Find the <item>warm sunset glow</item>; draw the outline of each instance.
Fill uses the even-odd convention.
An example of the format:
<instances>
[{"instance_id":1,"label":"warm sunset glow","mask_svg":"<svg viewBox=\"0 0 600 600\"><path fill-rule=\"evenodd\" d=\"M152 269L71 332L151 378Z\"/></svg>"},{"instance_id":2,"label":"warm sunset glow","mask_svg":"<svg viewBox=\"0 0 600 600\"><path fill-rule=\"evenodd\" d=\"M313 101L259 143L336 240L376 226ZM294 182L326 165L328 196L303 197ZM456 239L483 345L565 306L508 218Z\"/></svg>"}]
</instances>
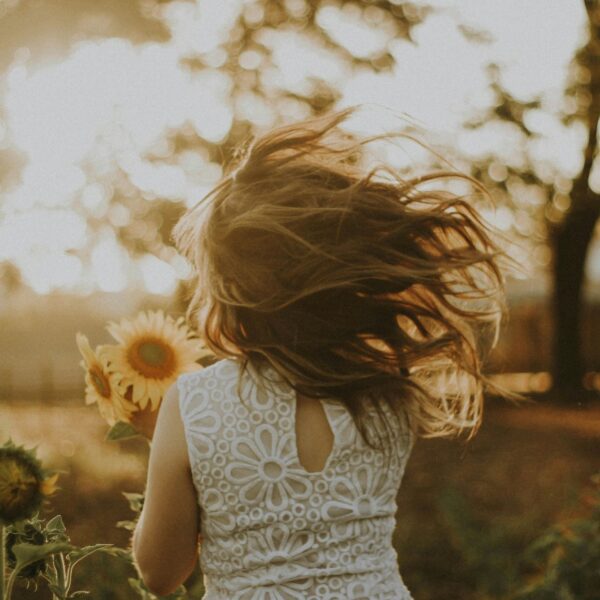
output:
<instances>
[{"instance_id":1,"label":"warm sunset glow","mask_svg":"<svg viewBox=\"0 0 600 600\"><path fill-rule=\"evenodd\" d=\"M126 39L81 40L61 61L39 66L30 61L28 52L19 52L5 75L4 121L0 121L0 147L12 144L27 158L17 185L0 191L0 259L15 262L28 285L41 294L55 289L120 291L140 281L151 294L171 294L182 271L163 257L147 255L132 261L113 234L88 230L85 219L106 217L115 228L132 222L127 208L111 201L115 191L106 181L120 170L129 180L133 194L193 204L209 191L222 174L221 166L198 151L175 152L168 136L179 130L195 134L209 142L220 143L232 126L234 113L262 129L274 124L277 112L263 98L248 91L232 98L233 81L219 68L225 59L220 49L242 9L247 20L260 19L245 2L194 2L179 1L154 10L172 34L171 40L134 45ZM457 146L467 160L495 156L497 166L490 176L502 181L504 164L519 168L530 160L543 179L574 178L581 166L581 151L586 132L582 125L564 126L558 118L567 66L583 39L585 12L579 2L544 1L544 27L537 26L540 3L438 0L429 4L444 9L413 29L414 45L395 36L394 24L375 8L362 18L352 7L322 6L316 22L352 55L363 59L386 47L397 60L392 72L377 74L362 69L352 73L339 57L302 31L259 30L256 38L273 52L273 66L262 65L262 54L250 50L239 57L240 65L250 72L260 66L265 89L310 93L313 77L321 77L341 88L341 106L367 101L405 115L424 128L432 141ZM542 93L545 108L528 112L525 122L537 136L528 140L514 125L492 121L475 131L463 129L463 123L478 111L494 105L484 65L491 59L502 65L502 81L516 98L526 100ZM400 142L380 152L397 167L410 167L432 158L417 145ZM487 216L505 231L518 224L527 233L527 221L502 207ZM490 44L472 44L459 33L457 23L488 30L494 39ZM214 66L191 72L181 59L194 53L204 54ZM276 108L288 119L308 116L292 101ZM85 268L77 252L87 248L92 270ZM598 252L594 251L588 272L596 278ZM354 127L367 130L374 124L368 115ZM600 187L600 168L591 177L592 188ZM519 201L536 202L534 189ZM407 125L396 119L399 129Z\"/></svg>"},{"instance_id":2,"label":"warm sunset glow","mask_svg":"<svg viewBox=\"0 0 600 600\"><path fill-rule=\"evenodd\" d=\"M576 598L598 587L597 517L600 511L600 119L600 0L0 0L0 549L0 599L51 597L238 597L250 589L255 596L429 598ZM37 479L10 459L20 446L40 449Z\"/></svg>"}]
</instances>

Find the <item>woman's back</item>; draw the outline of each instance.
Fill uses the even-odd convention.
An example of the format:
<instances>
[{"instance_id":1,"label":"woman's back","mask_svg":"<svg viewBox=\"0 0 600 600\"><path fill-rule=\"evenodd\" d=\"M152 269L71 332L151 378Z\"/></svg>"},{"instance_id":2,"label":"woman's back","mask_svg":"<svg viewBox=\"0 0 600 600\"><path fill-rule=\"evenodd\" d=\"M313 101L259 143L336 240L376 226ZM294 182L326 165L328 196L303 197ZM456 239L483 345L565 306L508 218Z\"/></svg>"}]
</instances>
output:
<instances>
[{"instance_id":1,"label":"woman's back","mask_svg":"<svg viewBox=\"0 0 600 600\"><path fill-rule=\"evenodd\" d=\"M389 472L386 457L364 443L346 406L339 400L298 400L295 392L270 366L259 371L250 366L244 371L237 360L223 360L201 371L181 376L178 381L180 409L185 431L193 479L201 509L201 566L205 577L206 599L344 599L359 598L404 600L410 597L398 573L397 556L391 542L395 524L396 498L413 440L407 421L396 433L389 451Z\"/></svg>"},{"instance_id":2,"label":"woman's back","mask_svg":"<svg viewBox=\"0 0 600 600\"><path fill-rule=\"evenodd\" d=\"M475 431L481 422L484 386L490 383L482 371L482 358L496 340L504 296L499 247L467 196L431 187L431 182L452 177L483 186L469 175L444 171L406 178L386 164L371 169L363 150L366 143L395 135L361 137L340 128L352 109L271 130L242 149L219 184L179 221L173 235L181 252L194 266L195 280L188 312L203 340L216 355L230 358L179 380L179 394L168 394L157 428L158 446L153 446L137 556L156 589L169 592L189 574L196 558L199 514L203 539L201 559L209 599L410 599L397 570L397 557L392 545L397 494L413 437L411 430L429 438ZM239 369L245 362L271 365L261 372ZM168 547L153 551L156 538ZM164 558L179 546L178 557ZM381 440L381 452L370 445Z\"/></svg>"}]
</instances>

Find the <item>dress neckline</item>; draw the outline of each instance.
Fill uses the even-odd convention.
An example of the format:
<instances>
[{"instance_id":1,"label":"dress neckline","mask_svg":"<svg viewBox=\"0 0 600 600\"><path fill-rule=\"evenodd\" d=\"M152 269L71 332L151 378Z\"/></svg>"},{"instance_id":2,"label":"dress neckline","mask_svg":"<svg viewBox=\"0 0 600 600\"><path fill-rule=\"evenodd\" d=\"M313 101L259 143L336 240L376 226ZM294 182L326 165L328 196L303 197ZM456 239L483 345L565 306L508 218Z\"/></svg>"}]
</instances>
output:
<instances>
[{"instance_id":1,"label":"dress neckline","mask_svg":"<svg viewBox=\"0 0 600 600\"><path fill-rule=\"evenodd\" d=\"M308 471L301 463L299 457L296 430L297 403L298 399L296 390L292 388L291 398L292 400L292 425L291 429L292 445L295 463L307 476L322 476L329 470L334 459L338 452L340 444L339 434L336 430L333 419L329 411L331 400L327 399L318 399L321 403L330 428L334 437L333 444L322 469L318 471Z\"/></svg>"},{"instance_id":2,"label":"dress neckline","mask_svg":"<svg viewBox=\"0 0 600 600\"><path fill-rule=\"evenodd\" d=\"M262 365L258 368L250 363L255 381L260 383L269 382L264 387L270 393L274 393L280 398L290 402L291 412L291 426L289 434L291 438L292 454L295 465L304 475L317 477L322 476L330 469L333 462L339 451L341 443L340 435L335 426L335 420L331 412L332 403L337 400L326 398L319 398L329 425L334 437L333 445L322 470L316 471L308 471L302 464L299 458L296 430L296 424L298 397L297 390L282 377L271 364Z\"/></svg>"}]
</instances>

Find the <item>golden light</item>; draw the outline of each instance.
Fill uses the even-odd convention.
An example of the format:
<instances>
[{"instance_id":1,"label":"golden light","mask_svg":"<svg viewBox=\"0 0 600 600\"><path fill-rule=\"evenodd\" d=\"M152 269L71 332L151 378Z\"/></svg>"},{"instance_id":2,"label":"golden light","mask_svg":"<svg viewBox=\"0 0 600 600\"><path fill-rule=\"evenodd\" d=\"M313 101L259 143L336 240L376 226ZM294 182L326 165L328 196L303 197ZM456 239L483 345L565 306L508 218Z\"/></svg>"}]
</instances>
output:
<instances>
[{"instance_id":1,"label":"golden light","mask_svg":"<svg viewBox=\"0 0 600 600\"><path fill-rule=\"evenodd\" d=\"M337 42L343 46L356 57L365 58L384 51L395 34L395 29L393 22L389 16L381 22L371 23L365 19L367 11L363 11L358 4L347 3L342 7L331 5L326 5L319 9L317 15L317 23Z\"/></svg>"},{"instance_id":2,"label":"golden light","mask_svg":"<svg viewBox=\"0 0 600 600\"><path fill-rule=\"evenodd\" d=\"M144 281L145 287L150 293L169 296L175 291L178 279L178 274L175 268L171 264L152 255L146 253L138 262Z\"/></svg>"},{"instance_id":3,"label":"golden light","mask_svg":"<svg viewBox=\"0 0 600 600\"><path fill-rule=\"evenodd\" d=\"M264 16L258 4L204 0L200 2L177 1L154 6L152 17L160 19L172 35L168 41L136 44L119 38L79 41L61 61L35 66L25 45L6 72L3 119L0 123L0 149L12 145L28 158L16 186L1 191L0 259L14 262L29 285L42 294L57 288L83 292L94 288L113 292L139 281L152 293L164 294L171 290L181 271L159 257L131 259L108 233L93 239L84 226L85 218L106 219L115 228L136 226L134 216L114 200L110 180L118 169L126 174L132 193L147 199L167 199L193 205L210 190L222 174L221 166L199 151L186 150L174 156L173 132L184 132L217 144L226 138L235 115L261 129L273 126L277 112L293 119L307 116L305 103L287 98L273 105L251 90L232 98L233 83L229 74L220 69L227 57L222 46L240 15L252 26L259 26ZM567 107L562 94L569 62L585 37L586 13L581 3L547 0L543 3L544 27L538 27L540 3L432 0L426 3L440 9L411 30L415 45L397 36L393 22L377 9L327 4L319 9L316 20L329 36L356 57L367 58L386 49L397 60L391 72L377 74L361 68L353 72L346 61L304 30L256 28L256 41L273 52L270 65L264 61L259 47L239 56L240 65L250 72L258 69L267 98L281 91L303 94L312 92L312 78L321 78L341 91L339 107L370 102L409 116L442 145L456 145L467 161L494 157L489 176L496 181L509 181L508 168L520 169L530 161L544 180L572 177L578 171L586 132L582 124L563 125L557 115ZM501 82L517 99L528 100L540 94L542 108L528 111L524 119L536 136L527 140L516 125L491 121L476 130L464 130L463 123L477 112L491 108L498 101L490 87L485 65L492 60L501 66ZM401 169L431 159L416 145L388 144L379 155ZM494 218L501 229L516 227L525 235L535 226L527 219L497 211ZM486 45L467 41L457 27L461 24L489 31L493 39ZM73 252L82 249L87 235L92 267L87 270ZM200 55L209 67L191 71L181 59ZM600 188L600 168L594 167L590 182L593 189ZM517 199L525 209L537 201L530 193ZM304 5L290 6L301 18ZM365 116L364 128L374 124Z\"/></svg>"},{"instance_id":4,"label":"golden light","mask_svg":"<svg viewBox=\"0 0 600 600\"><path fill-rule=\"evenodd\" d=\"M130 260L113 236L101 238L91 251L92 283L82 271L81 260L68 252L84 247L88 233L83 216L75 210L77 201L95 219L107 216L113 227L125 226L130 218L123 206L109 205L113 191L106 184L89 180L81 165L88 159L102 174L107 151L141 194L192 203L207 192L221 175L221 167L198 153L193 161L188 156L174 164L152 162L142 158L149 148L155 149L168 132L189 123L195 132L209 141L217 142L227 134L232 122L232 113L226 100L230 87L229 77L217 71L206 72L194 80L181 64L175 48L167 44L145 44L139 49L126 40L111 39L101 42L82 42L61 62L35 70L20 64L10 71L6 98L7 124L1 132L8 131L12 141L29 159L22 172L20 185L3 195L3 219L0 223L0 258L15 262L28 284L41 294L57 288L85 291L91 286L110 293L122 290L137 277ZM151 293L165 293L173 288L172 267L165 283L157 284L157 266L141 261L139 275Z\"/></svg>"},{"instance_id":5,"label":"golden light","mask_svg":"<svg viewBox=\"0 0 600 600\"><path fill-rule=\"evenodd\" d=\"M128 283L128 275L127 271L129 264L125 250L121 247L111 232L106 232L103 239L101 239L93 249L91 255L92 274L99 289L105 292L119 292L125 289Z\"/></svg>"}]
</instances>

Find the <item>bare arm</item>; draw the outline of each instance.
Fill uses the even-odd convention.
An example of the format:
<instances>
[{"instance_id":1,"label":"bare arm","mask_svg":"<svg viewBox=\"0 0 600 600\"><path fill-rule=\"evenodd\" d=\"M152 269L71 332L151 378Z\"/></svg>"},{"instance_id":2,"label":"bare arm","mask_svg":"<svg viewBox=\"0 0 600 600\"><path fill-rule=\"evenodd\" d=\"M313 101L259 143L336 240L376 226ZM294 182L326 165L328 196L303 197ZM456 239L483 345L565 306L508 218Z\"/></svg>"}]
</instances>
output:
<instances>
[{"instance_id":1,"label":"bare arm","mask_svg":"<svg viewBox=\"0 0 600 600\"><path fill-rule=\"evenodd\" d=\"M144 506L133 537L133 554L139 571L147 587L157 595L168 595L188 578L195 566L198 554L198 502L191 475L184 431L179 409L177 388L174 384L167 392L160 408L149 458L148 474Z\"/></svg>"}]
</instances>

